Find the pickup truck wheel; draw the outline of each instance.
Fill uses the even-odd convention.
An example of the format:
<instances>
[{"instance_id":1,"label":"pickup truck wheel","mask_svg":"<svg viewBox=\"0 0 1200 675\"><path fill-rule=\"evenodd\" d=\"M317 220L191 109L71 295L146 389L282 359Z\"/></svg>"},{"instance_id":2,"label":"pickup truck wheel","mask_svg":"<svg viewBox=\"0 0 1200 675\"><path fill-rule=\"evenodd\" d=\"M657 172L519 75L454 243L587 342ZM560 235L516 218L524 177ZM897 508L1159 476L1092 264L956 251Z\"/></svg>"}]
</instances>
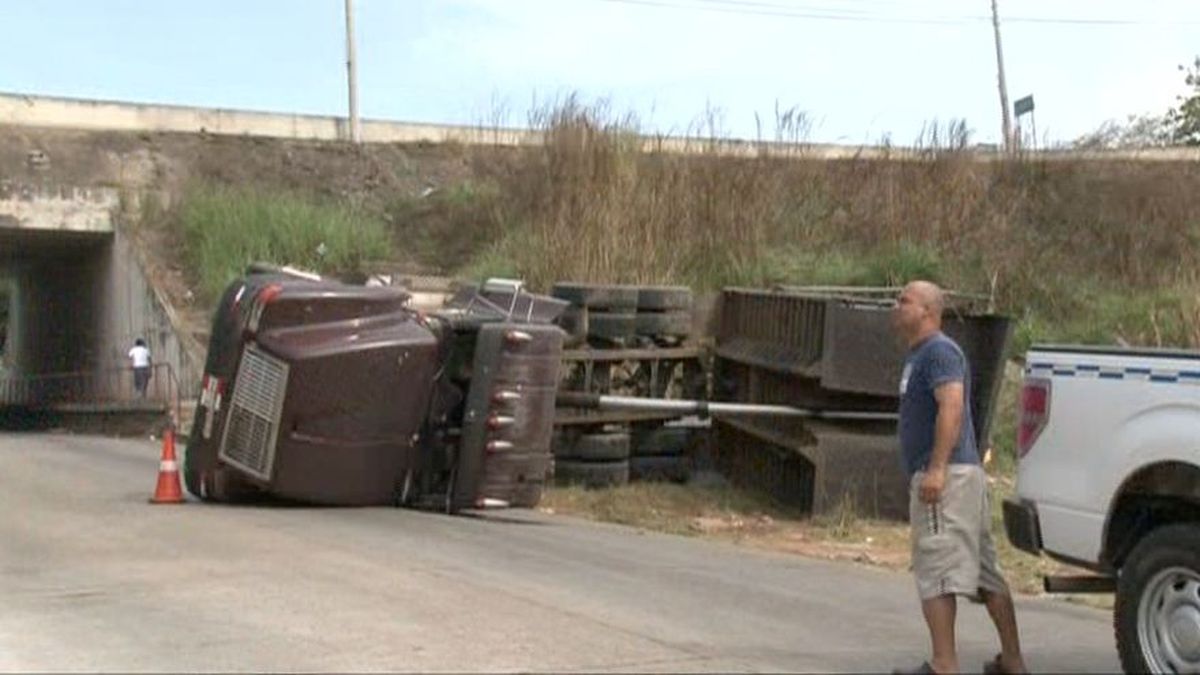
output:
<instances>
[{"instance_id":1,"label":"pickup truck wheel","mask_svg":"<svg viewBox=\"0 0 1200 675\"><path fill-rule=\"evenodd\" d=\"M1114 630L1122 667L1127 672L1200 672L1200 525L1187 524L1162 527L1149 534L1134 548L1120 573L1114 616Z\"/></svg>"}]
</instances>

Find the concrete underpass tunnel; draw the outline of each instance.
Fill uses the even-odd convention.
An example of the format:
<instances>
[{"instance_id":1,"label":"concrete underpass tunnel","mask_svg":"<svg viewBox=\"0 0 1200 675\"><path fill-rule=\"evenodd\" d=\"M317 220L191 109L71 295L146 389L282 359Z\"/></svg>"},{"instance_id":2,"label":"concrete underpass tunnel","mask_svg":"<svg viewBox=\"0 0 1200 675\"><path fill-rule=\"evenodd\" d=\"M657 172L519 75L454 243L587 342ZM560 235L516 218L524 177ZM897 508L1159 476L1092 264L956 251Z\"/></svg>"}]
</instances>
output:
<instances>
[{"instance_id":1,"label":"concrete underpass tunnel","mask_svg":"<svg viewBox=\"0 0 1200 675\"><path fill-rule=\"evenodd\" d=\"M111 188L75 187L41 181L34 184L0 184L0 326L0 429L6 415L28 429L31 416L86 416L105 420L114 413L163 416L166 410L178 416L181 399L198 391L202 360L179 338L163 294L143 271L143 254L117 223L124 213L120 194ZM128 352L138 337L148 342L154 363L146 391L135 389Z\"/></svg>"},{"instance_id":2,"label":"concrete underpass tunnel","mask_svg":"<svg viewBox=\"0 0 1200 675\"><path fill-rule=\"evenodd\" d=\"M6 354L7 337L9 330L10 305L13 295L12 283L10 279L0 276L0 377L6 370Z\"/></svg>"},{"instance_id":3,"label":"concrete underpass tunnel","mask_svg":"<svg viewBox=\"0 0 1200 675\"><path fill-rule=\"evenodd\" d=\"M113 345L106 344L113 338L105 328L103 319L113 302L109 296L112 241L112 234L25 233L20 236L0 236L0 315L4 316L3 362L9 375L24 376L90 371L120 364L113 362Z\"/></svg>"}]
</instances>

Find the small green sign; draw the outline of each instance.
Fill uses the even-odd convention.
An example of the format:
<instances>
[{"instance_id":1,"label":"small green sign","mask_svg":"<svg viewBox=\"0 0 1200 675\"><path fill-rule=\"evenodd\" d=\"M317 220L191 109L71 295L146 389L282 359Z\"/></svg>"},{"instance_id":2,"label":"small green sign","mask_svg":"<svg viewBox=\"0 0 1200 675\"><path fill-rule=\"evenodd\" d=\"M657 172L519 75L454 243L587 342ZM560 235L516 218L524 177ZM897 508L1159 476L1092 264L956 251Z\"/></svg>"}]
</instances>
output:
<instances>
[{"instance_id":1,"label":"small green sign","mask_svg":"<svg viewBox=\"0 0 1200 675\"><path fill-rule=\"evenodd\" d=\"M1026 113L1034 111L1034 103L1033 96L1030 95L1019 99L1014 104L1014 111L1016 116L1020 116Z\"/></svg>"}]
</instances>

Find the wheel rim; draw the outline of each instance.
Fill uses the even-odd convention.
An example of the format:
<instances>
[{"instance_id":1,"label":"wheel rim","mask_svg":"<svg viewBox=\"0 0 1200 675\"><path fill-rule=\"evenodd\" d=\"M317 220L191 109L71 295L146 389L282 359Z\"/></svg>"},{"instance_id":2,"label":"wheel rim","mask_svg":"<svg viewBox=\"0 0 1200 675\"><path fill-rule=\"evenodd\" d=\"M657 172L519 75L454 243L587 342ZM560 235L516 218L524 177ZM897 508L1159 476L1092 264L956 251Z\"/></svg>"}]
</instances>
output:
<instances>
[{"instance_id":1,"label":"wheel rim","mask_svg":"<svg viewBox=\"0 0 1200 675\"><path fill-rule=\"evenodd\" d=\"M1190 569L1174 567L1159 572L1151 579L1142 595L1138 612L1138 638L1146 664L1153 672L1200 672L1200 574Z\"/></svg>"}]
</instances>

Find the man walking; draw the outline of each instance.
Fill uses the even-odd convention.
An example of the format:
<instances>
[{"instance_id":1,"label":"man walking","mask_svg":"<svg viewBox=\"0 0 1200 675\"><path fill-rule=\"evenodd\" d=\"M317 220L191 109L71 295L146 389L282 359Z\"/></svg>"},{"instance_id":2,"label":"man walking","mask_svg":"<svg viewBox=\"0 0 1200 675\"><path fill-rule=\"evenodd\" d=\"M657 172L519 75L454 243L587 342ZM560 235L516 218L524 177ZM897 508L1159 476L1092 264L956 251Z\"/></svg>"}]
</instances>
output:
<instances>
[{"instance_id":1,"label":"man walking","mask_svg":"<svg viewBox=\"0 0 1200 675\"><path fill-rule=\"evenodd\" d=\"M943 292L931 282L915 281L903 288L893 315L893 326L909 348L900 384L899 438L903 462L910 479L910 513L913 567L922 608L932 642L932 658L911 673L959 673L955 637L957 596L962 595L985 604L1000 637L1001 653L983 666L986 673L1025 673L1012 597L999 569L989 527L991 521L986 476L981 465L970 407L971 380L967 361L960 347L942 332Z\"/></svg>"},{"instance_id":2,"label":"man walking","mask_svg":"<svg viewBox=\"0 0 1200 675\"><path fill-rule=\"evenodd\" d=\"M147 386L150 379L151 369L151 358L150 353L143 339L137 338L133 346L128 353L133 370L135 389L141 398L145 398Z\"/></svg>"}]
</instances>

